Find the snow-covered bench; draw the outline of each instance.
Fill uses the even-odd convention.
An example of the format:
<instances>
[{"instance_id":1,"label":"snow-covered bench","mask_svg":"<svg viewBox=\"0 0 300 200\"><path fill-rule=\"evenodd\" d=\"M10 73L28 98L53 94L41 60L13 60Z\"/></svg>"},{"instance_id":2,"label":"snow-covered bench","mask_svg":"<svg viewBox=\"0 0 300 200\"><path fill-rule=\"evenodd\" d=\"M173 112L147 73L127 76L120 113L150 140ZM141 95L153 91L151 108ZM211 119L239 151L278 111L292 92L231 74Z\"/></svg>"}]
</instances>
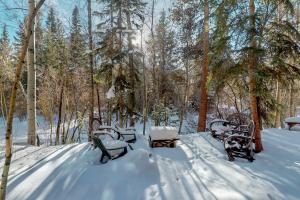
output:
<instances>
[{"instance_id":1,"label":"snow-covered bench","mask_svg":"<svg viewBox=\"0 0 300 200\"><path fill-rule=\"evenodd\" d=\"M105 163L109 160L117 159L118 158L125 155L127 152L127 148L128 144L126 142L118 140L103 140L103 141L98 137L94 136L93 139L94 147L100 149L102 153L100 158L100 162L104 164Z\"/></svg>"},{"instance_id":2,"label":"snow-covered bench","mask_svg":"<svg viewBox=\"0 0 300 200\"><path fill-rule=\"evenodd\" d=\"M300 125L300 117L289 117L291 118L287 118L286 117L285 122L287 125L289 130L293 127L297 125Z\"/></svg>"},{"instance_id":3,"label":"snow-covered bench","mask_svg":"<svg viewBox=\"0 0 300 200\"><path fill-rule=\"evenodd\" d=\"M137 138L136 136L135 129L133 128L127 129L123 129L116 127L117 128L110 126L104 125L100 125L98 119L94 119L93 122L93 132L98 131L106 131L110 133L115 139L122 140L127 142L132 143L136 142Z\"/></svg>"},{"instance_id":4,"label":"snow-covered bench","mask_svg":"<svg viewBox=\"0 0 300 200\"><path fill-rule=\"evenodd\" d=\"M247 130L237 131L232 135L228 136L224 141L224 147L227 153L229 161L234 161L234 157L246 158L247 159L251 162L254 160L253 155L254 155L253 146L254 139L255 125L253 121L251 121L247 127Z\"/></svg>"},{"instance_id":5,"label":"snow-covered bench","mask_svg":"<svg viewBox=\"0 0 300 200\"><path fill-rule=\"evenodd\" d=\"M155 126L150 128L149 139L149 143L150 147L154 148L155 147L172 147L172 148L176 147L176 141L179 140L178 133L178 129L174 127L162 126Z\"/></svg>"},{"instance_id":6,"label":"snow-covered bench","mask_svg":"<svg viewBox=\"0 0 300 200\"><path fill-rule=\"evenodd\" d=\"M233 123L227 120L219 119L215 119L210 123L209 127L212 137L213 137L220 140L220 141L224 141L227 137L236 133L240 133L240 132L245 130L247 131L248 126L246 125L241 125Z\"/></svg>"}]
</instances>

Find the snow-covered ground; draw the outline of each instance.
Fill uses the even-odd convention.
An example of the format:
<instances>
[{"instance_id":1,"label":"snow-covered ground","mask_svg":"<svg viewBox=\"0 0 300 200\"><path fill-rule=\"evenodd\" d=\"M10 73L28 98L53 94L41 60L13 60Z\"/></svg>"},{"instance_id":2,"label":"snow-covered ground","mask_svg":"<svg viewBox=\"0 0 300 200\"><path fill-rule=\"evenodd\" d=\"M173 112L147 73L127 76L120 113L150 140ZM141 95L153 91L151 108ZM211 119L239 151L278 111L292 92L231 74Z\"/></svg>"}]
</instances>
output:
<instances>
[{"instance_id":1,"label":"snow-covered ground","mask_svg":"<svg viewBox=\"0 0 300 200\"><path fill-rule=\"evenodd\" d=\"M300 132L275 129L266 129L263 134L264 151L255 156L256 160L252 164L246 160L238 159L234 162L228 161L222 144L214 139L207 133L194 134L181 136L176 148L149 148L147 140L139 134L138 142L133 145L135 149L119 159L110 161L106 164L99 164L100 150L92 150L88 143L43 148L23 146L15 153L9 179L7 199L20 200L53 199L57 200L102 199L108 200L163 199L169 200L200 199L287 199L300 199ZM28 152L31 155L25 156Z\"/></svg>"}]
</instances>

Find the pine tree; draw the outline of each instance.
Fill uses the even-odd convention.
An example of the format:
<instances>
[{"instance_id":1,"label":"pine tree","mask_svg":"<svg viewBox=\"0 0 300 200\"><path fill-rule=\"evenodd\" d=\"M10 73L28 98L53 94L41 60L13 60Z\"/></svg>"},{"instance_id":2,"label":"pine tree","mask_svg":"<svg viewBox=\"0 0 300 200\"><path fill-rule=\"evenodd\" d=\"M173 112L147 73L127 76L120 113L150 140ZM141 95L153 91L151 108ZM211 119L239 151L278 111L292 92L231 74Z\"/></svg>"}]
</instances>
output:
<instances>
[{"instance_id":1,"label":"pine tree","mask_svg":"<svg viewBox=\"0 0 300 200\"><path fill-rule=\"evenodd\" d=\"M86 50L83 36L82 31L82 25L80 24L80 20L79 11L77 6L75 6L74 10L73 8L72 19L71 29L70 38L70 67L68 68L72 69L85 66L86 62L85 50Z\"/></svg>"},{"instance_id":2,"label":"pine tree","mask_svg":"<svg viewBox=\"0 0 300 200\"><path fill-rule=\"evenodd\" d=\"M208 94L207 82L208 78L209 62L210 64L209 57L210 46L209 39L209 33L210 29L209 25L210 13L210 5L208 0L204 0L204 22L203 27L204 25L203 32L203 57L201 73L200 87L199 108L198 126L197 131L200 132L200 131L204 132L206 127L206 122L208 106Z\"/></svg>"},{"instance_id":3,"label":"pine tree","mask_svg":"<svg viewBox=\"0 0 300 200\"><path fill-rule=\"evenodd\" d=\"M60 140L59 141L60 134L61 136L62 140L60 141L64 142L64 135L60 133L61 129L61 124L63 120L63 113L64 99L66 91L66 84L68 73L67 69L69 65L68 62L68 53L67 42L64 36L64 32L62 24L56 16L56 14L53 8L50 8L48 14L46 22L46 28L44 40L45 40L44 44L44 49L43 53L45 62L44 63L44 67L47 73L45 74L51 75L57 78L58 85L56 86L54 83L54 87L56 87L59 92L51 95L57 95L56 97L58 100L57 104L58 108L58 120L57 124L56 133L55 144L58 145ZM64 134L64 128L62 132ZM52 98L50 93L50 98Z\"/></svg>"},{"instance_id":4,"label":"pine tree","mask_svg":"<svg viewBox=\"0 0 300 200\"><path fill-rule=\"evenodd\" d=\"M0 40L0 51L3 51L4 48L9 46L10 40L9 42L9 37L8 33L7 26L5 23L3 26L2 34Z\"/></svg>"},{"instance_id":5,"label":"pine tree","mask_svg":"<svg viewBox=\"0 0 300 200\"><path fill-rule=\"evenodd\" d=\"M114 111L119 110L120 122L121 126L125 125L125 121L126 111L130 117L130 123L132 126L134 122L135 104L135 82L138 81L138 68L141 62L141 55L133 49L137 48L132 43L132 39L136 33L135 30L139 29L144 19L144 11L145 3L140 0L124 0L120 1L114 0L112 1L103 1L103 10L96 12L101 21L97 26L100 33L98 35L101 39L99 46L99 54L102 59L101 70L100 68L99 72L106 75L108 88L112 85L116 86L117 97L116 105Z\"/></svg>"},{"instance_id":6,"label":"pine tree","mask_svg":"<svg viewBox=\"0 0 300 200\"><path fill-rule=\"evenodd\" d=\"M160 13L160 17L158 23L155 28L154 37L154 44L153 46L156 50L157 55L155 59L158 64L156 76L158 96L159 97L158 101L164 105L166 110L169 105L169 100L171 95L173 91L170 82L170 73L175 67L177 60L175 53L175 35L174 31L170 28L170 20L167 18L165 10ZM161 111L165 113L163 120L165 125L169 124L168 123L168 116L166 111ZM159 118L155 119L154 118L156 126L160 124L160 119ZM160 112L158 111L154 109L154 112ZM159 116L158 114L154 116Z\"/></svg>"}]
</instances>

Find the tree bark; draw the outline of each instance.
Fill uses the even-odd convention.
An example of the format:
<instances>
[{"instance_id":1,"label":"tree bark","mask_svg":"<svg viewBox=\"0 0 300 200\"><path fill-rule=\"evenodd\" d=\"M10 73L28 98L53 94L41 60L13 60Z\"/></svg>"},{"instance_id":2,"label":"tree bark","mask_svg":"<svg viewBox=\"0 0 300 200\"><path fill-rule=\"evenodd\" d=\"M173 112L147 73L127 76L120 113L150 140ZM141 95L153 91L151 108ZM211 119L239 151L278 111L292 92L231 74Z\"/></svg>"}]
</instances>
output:
<instances>
[{"instance_id":1,"label":"tree bark","mask_svg":"<svg viewBox=\"0 0 300 200\"><path fill-rule=\"evenodd\" d=\"M135 99L135 72L133 60L133 51L132 38L132 34L130 31L127 36L128 41L129 57L129 82L130 86L129 99L129 110L130 122L130 126L134 126L135 122L134 117ZM128 30L132 30L131 19L129 8L130 7L129 0L127 0L127 5L128 11L127 9L126 14L127 26Z\"/></svg>"},{"instance_id":2,"label":"tree bark","mask_svg":"<svg viewBox=\"0 0 300 200\"><path fill-rule=\"evenodd\" d=\"M145 135L146 124L147 118L147 89L146 80L146 76L145 72L146 74L145 61L145 55L143 49L143 29L141 29L141 46L142 58L143 74L143 109L142 107L143 111L143 135Z\"/></svg>"},{"instance_id":3,"label":"tree bark","mask_svg":"<svg viewBox=\"0 0 300 200\"><path fill-rule=\"evenodd\" d=\"M60 94L59 103L59 107L58 120L57 124L56 133L55 145L59 145L59 137L60 129L62 118L62 108L63 102L64 86L64 78L63 78L61 86Z\"/></svg>"},{"instance_id":4,"label":"tree bark","mask_svg":"<svg viewBox=\"0 0 300 200\"><path fill-rule=\"evenodd\" d=\"M2 118L3 116L4 121L6 121L7 115L7 111L6 106L5 97L3 93L4 93L1 88L0 95L0 105L2 113Z\"/></svg>"},{"instance_id":5,"label":"tree bark","mask_svg":"<svg viewBox=\"0 0 300 200\"><path fill-rule=\"evenodd\" d=\"M184 92L183 101L181 106L180 115L179 133L180 135L182 128L183 122L186 112L187 103L188 99L189 83L189 64L188 57L185 64L185 72L186 78ZM188 44L187 46L189 46Z\"/></svg>"},{"instance_id":6,"label":"tree bark","mask_svg":"<svg viewBox=\"0 0 300 200\"><path fill-rule=\"evenodd\" d=\"M294 106L294 88L293 84L291 84L289 90L289 117L293 117L294 115L294 109L295 111Z\"/></svg>"},{"instance_id":7,"label":"tree bark","mask_svg":"<svg viewBox=\"0 0 300 200\"><path fill-rule=\"evenodd\" d=\"M198 126L197 131L200 132L204 132L206 127L206 120L207 114L208 100L207 87L206 87L208 75L209 61L209 1L205 0L204 11L204 22L203 45L204 51L202 68L201 72L200 89L199 109Z\"/></svg>"},{"instance_id":8,"label":"tree bark","mask_svg":"<svg viewBox=\"0 0 300 200\"><path fill-rule=\"evenodd\" d=\"M93 50L93 46L92 27L92 13L91 4L92 4L91 0L87 0L88 2L88 29L89 45L90 55L89 53L90 77L90 103L89 101L90 105L89 122L88 141L91 141L92 133L92 123L94 115L94 84L93 77L94 71L93 66L94 60L92 50Z\"/></svg>"},{"instance_id":9,"label":"tree bark","mask_svg":"<svg viewBox=\"0 0 300 200\"><path fill-rule=\"evenodd\" d=\"M27 139L27 143L31 145L35 145L36 143L36 75L35 54L35 20L33 20L33 31L30 38L27 56L28 80L27 78L27 108L28 126L27 135L28 133ZM29 8L29 13L30 13L34 10L35 4L35 0L28 0Z\"/></svg>"},{"instance_id":10,"label":"tree bark","mask_svg":"<svg viewBox=\"0 0 300 200\"><path fill-rule=\"evenodd\" d=\"M156 96L155 99L155 104L158 105L159 105L159 78L156 77L156 57L155 39L154 32L154 14L155 4L155 0L152 0L151 18L151 27L150 27L152 43L151 51L152 57L152 61L153 79L153 90ZM155 126L158 126L159 124L159 119L154 119L155 123ZM156 112L156 106L154 106L154 112Z\"/></svg>"},{"instance_id":11,"label":"tree bark","mask_svg":"<svg viewBox=\"0 0 300 200\"><path fill-rule=\"evenodd\" d=\"M6 135L5 140L6 144L5 151L5 160L3 168L2 178L1 181L0 196L0 200L4 200L6 196L6 189L9 170L11 161L12 153L12 131L13 117L15 108L17 91L22 72L22 67L24 64L24 62L27 51L29 45L29 41L33 30L33 27L34 19L38 11L45 1L46 0L40 0L33 11L28 15L26 26L26 33L22 47L19 54L15 72L15 77L11 91L9 109L9 113L7 118L6 131Z\"/></svg>"},{"instance_id":12,"label":"tree bark","mask_svg":"<svg viewBox=\"0 0 300 200\"><path fill-rule=\"evenodd\" d=\"M124 89L122 85L120 88L119 99L118 98L119 111L119 119L118 119L120 127L124 127L125 123L125 113L124 115L125 107L125 102L124 95L125 87ZM119 48L122 49L122 30L122 9L123 5L121 0L120 3L118 10L118 21L119 39ZM118 75L119 77L123 76L123 69L122 62L118 63L120 64L118 71Z\"/></svg>"},{"instance_id":13,"label":"tree bark","mask_svg":"<svg viewBox=\"0 0 300 200\"><path fill-rule=\"evenodd\" d=\"M256 34L255 19L255 7L254 0L249 0L250 23L251 27L250 34L251 38L251 42L250 45L252 49L249 56L248 75L249 73L249 91L250 105L252 117L253 120L255 125L255 148L256 152L260 152L264 149L261 142L260 123L258 112L257 99L255 93L256 84L255 77L255 68L257 64L257 61L256 56L254 51L256 47L256 42L255 38Z\"/></svg>"},{"instance_id":14,"label":"tree bark","mask_svg":"<svg viewBox=\"0 0 300 200\"><path fill-rule=\"evenodd\" d=\"M114 41L114 30L113 32L114 23L113 6L113 1L111 1L110 6L110 20L111 36L111 45L113 50L115 46ZM107 115L107 125L111 126L112 118L112 106L110 100L109 100L107 104L108 111ZM108 89L110 89L113 85L113 68L111 68L110 73L110 79L108 85ZM111 55L111 63L113 63L113 55Z\"/></svg>"},{"instance_id":15,"label":"tree bark","mask_svg":"<svg viewBox=\"0 0 300 200\"><path fill-rule=\"evenodd\" d=\"M100 95L99 88L98 84L96 88L97 96L98 110L99 119L100 125L102 125L102 121L101 110L101 104Z\"/></svg>"},{"instance_id":16,"label":"tree bark","mask_svg":"<svg viewBox=\"0 0 300 200\"><path fill-rule=\"evenodd\" d=\"M280 128L281 126L281 113L279 109L277 109L275 113L275 128ZM281 104L281 90L279 81L277 81L276 86L276 100L278 104Z\"/></svg>"}]
</instances>

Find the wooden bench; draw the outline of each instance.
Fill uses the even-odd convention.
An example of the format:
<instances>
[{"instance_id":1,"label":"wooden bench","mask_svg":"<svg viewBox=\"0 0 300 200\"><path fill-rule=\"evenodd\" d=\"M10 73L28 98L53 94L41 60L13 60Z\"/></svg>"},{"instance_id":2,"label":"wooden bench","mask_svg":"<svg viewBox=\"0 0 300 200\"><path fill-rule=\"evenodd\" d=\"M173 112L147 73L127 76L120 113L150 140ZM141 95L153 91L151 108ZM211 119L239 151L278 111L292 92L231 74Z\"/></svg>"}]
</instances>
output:
<instances>
[{"instance_id":1,"label":"wooden bench","mask_svg":"<svg viewBox=\"0 0 300 200\"><path fill-rule=\"evenodd\" d=\"M179 140L178 133L178 129L174 127L160 126L154 126L156 127L151 127L149 135L149 145L151 148L158 147L164 147L175 148L176 146L176 141Z\"/></svg>"}]
</instances>

